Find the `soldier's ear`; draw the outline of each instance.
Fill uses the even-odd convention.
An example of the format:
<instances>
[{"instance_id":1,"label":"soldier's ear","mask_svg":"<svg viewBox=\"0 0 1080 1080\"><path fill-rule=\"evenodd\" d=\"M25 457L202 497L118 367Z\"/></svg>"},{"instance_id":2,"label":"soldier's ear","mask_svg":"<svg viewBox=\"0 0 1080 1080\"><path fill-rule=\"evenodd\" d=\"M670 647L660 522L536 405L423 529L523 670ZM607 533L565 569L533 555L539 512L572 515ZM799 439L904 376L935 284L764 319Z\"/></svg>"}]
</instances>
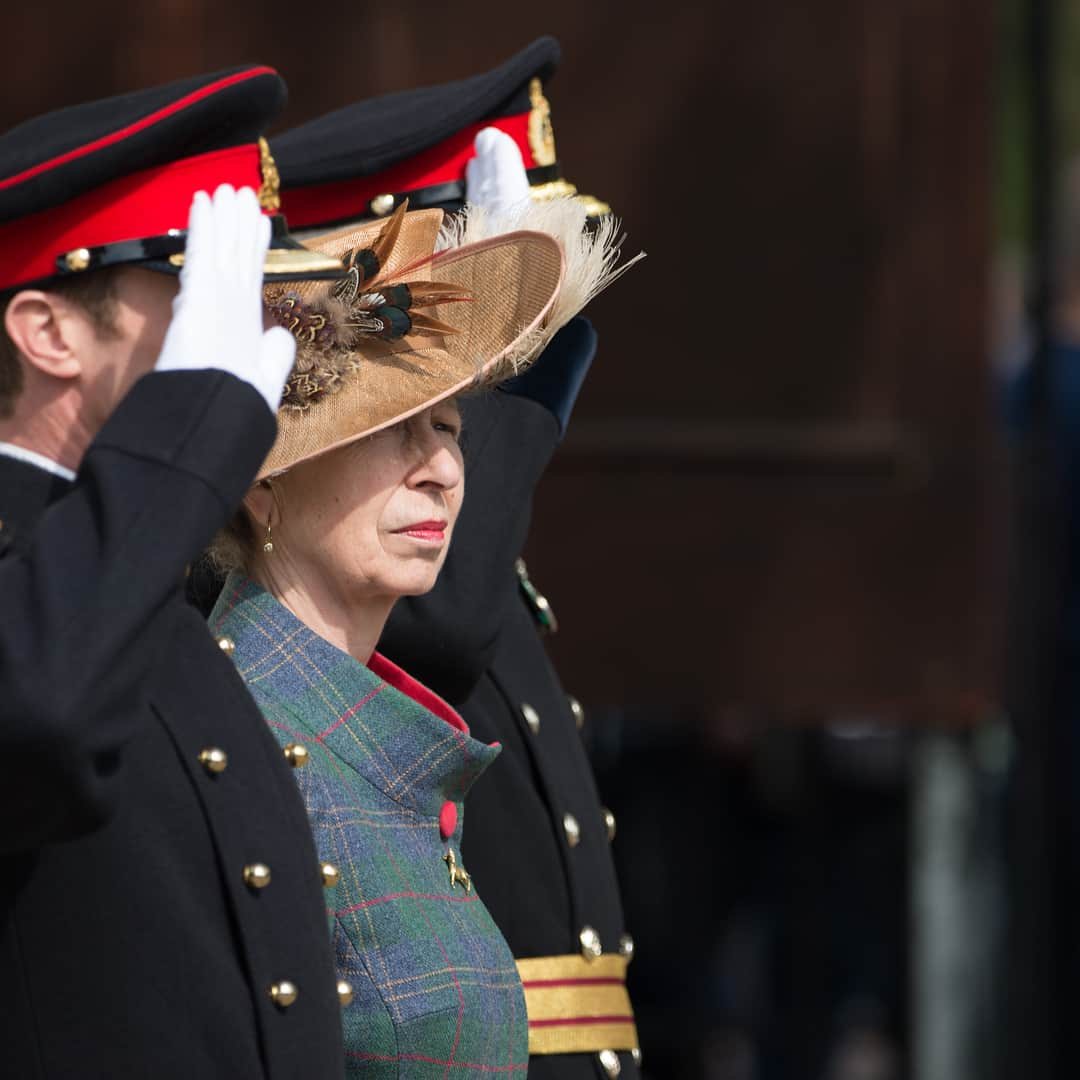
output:
<instances>
[{"instance_id":1,"label":"soldier's ear","mask_svg":"<svg viewBox=\"0 0 1080 1080\"><path fill-rule=\"evenodd\" d=\"M82 373L83 339L93 340L93 328L88 317L82 326L62 297L39 290L19 290L9 302L4 315L4 328L24 363L50 377L62 379L75 379Z\"/></svg>"}]
</instances>

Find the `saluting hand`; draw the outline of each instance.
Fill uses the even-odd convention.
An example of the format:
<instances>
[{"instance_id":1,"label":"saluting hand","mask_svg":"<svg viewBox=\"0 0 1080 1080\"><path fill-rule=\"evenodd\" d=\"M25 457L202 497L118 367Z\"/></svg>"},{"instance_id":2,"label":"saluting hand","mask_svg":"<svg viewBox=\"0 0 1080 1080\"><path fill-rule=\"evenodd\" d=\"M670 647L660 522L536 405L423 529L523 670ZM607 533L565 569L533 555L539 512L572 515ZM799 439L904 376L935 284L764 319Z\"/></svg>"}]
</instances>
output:
<instances>
[{"instance_id":1,"label":"saluting hand","mask_svg":"<svg viewBox=\"0 0 1080 1080\"><path fill-rule=\"evenodd\" d=\"M474 140L475 157L466 164L466 200L493 214L499 214L514 209L529 200L530 192L528 178L519 148L513 138L496 128L489 127L481 130Z\"/></svg>"},{"instance_id":2,"label":"saluting hand","mask_svg":"<svg viewBox=\"0 0 1080 1080\"><path fill-rule=\"evenodd\" d=\"M295 358L295 339L281 326L264 330L262 292L265 257L270 243L270 219L261 212L254 190L221 185L211 198L206 192L196 192L190 210L184 265L180 275L180 289L173 303L173 314L156 367L156 371L214 369L229 372L254 387L275 413Z\"/></svg>"}]
</instances>

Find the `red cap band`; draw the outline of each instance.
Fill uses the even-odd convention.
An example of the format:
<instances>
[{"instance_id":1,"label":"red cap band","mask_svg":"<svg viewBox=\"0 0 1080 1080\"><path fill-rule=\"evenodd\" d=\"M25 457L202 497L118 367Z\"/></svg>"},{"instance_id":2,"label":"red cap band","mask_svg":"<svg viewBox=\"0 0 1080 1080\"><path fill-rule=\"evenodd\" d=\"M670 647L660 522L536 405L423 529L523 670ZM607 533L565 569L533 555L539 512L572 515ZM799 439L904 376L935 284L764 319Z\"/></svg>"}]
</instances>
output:
<instances>
[{"instance_id":1,"label":"red cap band","mask_svg":"<svg viewBox=\"0 0 1080 1080\"><path fill-rule=\"evenodd\" d=\"M259 145L252 143L172 162L122 177L59 206L0 225L0 290L50 277L57 273L56 259L71 250L163 235L171 229L186 229L193 194L201 189L211 193L221 184L229 184L238 189L247 186L258 192L263 183Z\"/></svg>"},{"instance_id":2,"label":"red cap band","mask_svg":"<svg viewBox=\"0 0 1080 1080\"><path fill-rule=\"evenodd\" d=\"M485 128L494 127L511 136L519 147L526 169L536 166L528 137L529 112L472 124L434 146L378 174L342 181L281 190L282 210L292 229L301 228L370 215L370 200L381 193L395 194L464 179L466 163L475 156L473 144L476 135Z\"/></svg>"}]
</instances>

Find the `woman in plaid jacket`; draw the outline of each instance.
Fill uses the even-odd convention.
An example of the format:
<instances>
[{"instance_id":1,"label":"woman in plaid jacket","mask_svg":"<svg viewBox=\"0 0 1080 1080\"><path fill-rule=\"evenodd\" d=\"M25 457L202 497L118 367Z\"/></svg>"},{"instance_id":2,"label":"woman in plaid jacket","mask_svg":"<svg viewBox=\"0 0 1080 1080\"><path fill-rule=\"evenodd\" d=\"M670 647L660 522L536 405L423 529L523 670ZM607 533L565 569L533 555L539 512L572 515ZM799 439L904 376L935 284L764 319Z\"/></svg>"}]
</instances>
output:
<instances>
[{"instance_id":1,"label":"woman in plaid jacket","mask_svg":"<svg viewBox=\"0 0 1080 1080\"><path fill-rule=\"evenodd\" d=\"M279 411L278 439L242 509L212 551L230 573L210 620L291 762L312 822L336 957L349 1076L443 1078L453 1069L525 1075L528 1059L528 1028L522 987L512 954L474 889L461 857L462 799L500 749L472 739L463 721L447 704L374 651L395 599L430 590L441 567L464 492L457 394L477 382L499 380L535 356L561 324L552 312L564 276L562 246L540 232L516 232L434 253L442 212L402 209L387 221L339 230L308 244L342 259L350 275L334 286L310 282L289 293L267 289L267 305L298 340L297 363ZM255 865L248 885L253 891L274 890L274 867ZM286 1011L306 987L285 983L277 1005Z\"/></svg>"}]
</instances>

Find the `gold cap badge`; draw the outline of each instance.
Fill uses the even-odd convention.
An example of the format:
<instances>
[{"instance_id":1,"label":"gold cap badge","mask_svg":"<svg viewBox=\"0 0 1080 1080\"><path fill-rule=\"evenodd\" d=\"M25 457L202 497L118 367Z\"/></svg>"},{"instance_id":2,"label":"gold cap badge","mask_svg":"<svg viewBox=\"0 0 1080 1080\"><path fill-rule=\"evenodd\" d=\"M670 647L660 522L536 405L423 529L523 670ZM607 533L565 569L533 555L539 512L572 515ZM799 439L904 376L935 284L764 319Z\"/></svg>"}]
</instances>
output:
<instances>
[{"instance_id":1,"label":"gold cap badge","mask_svg":"<svg viewBox=\"0 0 1080 1080\"><path fill-rule=\"evenodd\" d=\"M528 138L533 157L538 166L546 166L555 164L557 159L551 116L550 105L543 93L540 79L535 77L530 81L529 90L531 107L528 122Z\"/></svg>"},{"instance_id":2,"label":"gold cap badge","mask_svg":"<svg viewBox=\"0 0 1080 1080\"><path fill-rule=\"evenodd\" d=\"M275 161L265 138L260 137L258 143L260 154L260 169L262 177L262 183L257 196L260 207L264 210L274 212L280 210L280 177Z\"/></svg>"}]
</instances>

